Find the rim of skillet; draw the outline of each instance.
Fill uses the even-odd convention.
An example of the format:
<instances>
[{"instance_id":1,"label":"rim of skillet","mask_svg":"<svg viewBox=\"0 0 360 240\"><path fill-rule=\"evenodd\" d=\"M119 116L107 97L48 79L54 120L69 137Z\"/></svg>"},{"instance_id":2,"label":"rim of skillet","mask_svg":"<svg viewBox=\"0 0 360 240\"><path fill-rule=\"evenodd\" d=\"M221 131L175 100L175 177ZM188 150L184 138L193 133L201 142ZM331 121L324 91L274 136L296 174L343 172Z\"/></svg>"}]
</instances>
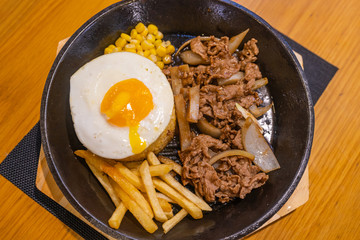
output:
<instances>
[{"instance_id":1,"label":"rim of skillet","mask_svg":"<svg viewBox=\"0 0 360 240\"><path fill-rule=\"evenodd\" d=\"M269 30L275 37L275 38L282 46L290 57L292 62L295 64L297 73L299 74L306 95L309 127L307 135L305 151L298 169L289 187L277 203L260 218L248 226L232 235L226 237L226 239L236 239L247 235L253 232L261 226L274 215L275 215L291 196L298 184L306 168L310 155L314 131L314 110L307 79L303 70L292 50L290 46L285 40L280 33L271 26L263 19L253 12L237 3L230 0L213 0L227 4L239 9ZM47 120L46 116L48 97L48 91L51 86L59 65L62 62L64 55L68 49L79 36L94 23L113 8L128 4L138 0L123 0L105 8L93 16L82 25L67 41L57 55L47 77L41 101L40 118L41 139L45 156L50 170L58 186L66 198L71 204L83 217L100 230L111 235L113 234L105 228L103 224L93 218L77 201L70 193L67 187L58 183L63 181L58 174L57 168L54 166L52 153L47 133ZM131 238L123 233L117 231L122 237Z\"/></svg>"}]
</instances>

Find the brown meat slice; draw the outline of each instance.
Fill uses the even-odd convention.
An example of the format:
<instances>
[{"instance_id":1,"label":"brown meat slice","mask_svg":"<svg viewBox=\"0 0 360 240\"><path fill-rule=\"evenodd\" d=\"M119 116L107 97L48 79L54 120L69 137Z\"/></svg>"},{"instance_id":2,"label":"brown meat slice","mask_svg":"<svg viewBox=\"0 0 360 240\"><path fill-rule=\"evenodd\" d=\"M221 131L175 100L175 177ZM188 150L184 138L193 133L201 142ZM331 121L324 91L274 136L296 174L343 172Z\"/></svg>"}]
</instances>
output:
<instances>
[{"instance_id":1,"label":"brown meat slice","mask_svg":"<svg viewBox=\"0 0 360 240\"><path fill-rule=\"evenodd\" d=\"M191 50L195 53L201 56L201 58L205 60L206 61L208 61L209 58L207 54L207 49L208 49L201 41L200 36L197 37L191 40L190 45Z\"/></svg>"}]
</instances>

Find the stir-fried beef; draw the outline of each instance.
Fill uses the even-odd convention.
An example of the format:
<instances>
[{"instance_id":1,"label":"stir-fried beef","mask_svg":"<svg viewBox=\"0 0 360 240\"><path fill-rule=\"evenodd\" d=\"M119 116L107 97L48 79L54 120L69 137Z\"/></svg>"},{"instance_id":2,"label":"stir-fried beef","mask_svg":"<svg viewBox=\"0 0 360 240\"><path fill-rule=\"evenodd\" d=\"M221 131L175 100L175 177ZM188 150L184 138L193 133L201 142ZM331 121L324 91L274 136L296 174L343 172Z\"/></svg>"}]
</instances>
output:
<instances>
[{"instance_id":1,"label":"stir-fried beef","mask_svg":"<svg viewBox=\"0 0 360 240\"><path fill-rule=\"evenodd\" d=\"M193 138L190 147L178 153L183 164L182 180L184 184L192 184L200 195L204 197L206 201L211 202L217 201L226 202L236 197L243 198L255 188L262 186L269 177L264 173L248 159L238 156L226 157L221 159L213 166L208 163L214 154L231 149L243 149L241 128L244 123L244 118L235 106L235 102L247 109L253 104L260 105L262 101L252 89L256 80L263 77L258 66L254 63L257 59L259 52L256 39L252 39L245 43L243 50L230 54L228 47L229 37L216 38L212 36L209 40L202 41L199 36L190 42L190 49L210 64L188 67L182 67L179 73L184 88L200 85L200 98L199 105L200 119L205 119L214 126L221 130L221 135L218 140L206 134L201 134ZM239 71L243 71L245 77L232 84L221 86L217 85L217 80L229 78ZM170 75L169 70L163 70L166 75ZM183 93L188 92L184 89Z\"/></svg>"}]
</instances>

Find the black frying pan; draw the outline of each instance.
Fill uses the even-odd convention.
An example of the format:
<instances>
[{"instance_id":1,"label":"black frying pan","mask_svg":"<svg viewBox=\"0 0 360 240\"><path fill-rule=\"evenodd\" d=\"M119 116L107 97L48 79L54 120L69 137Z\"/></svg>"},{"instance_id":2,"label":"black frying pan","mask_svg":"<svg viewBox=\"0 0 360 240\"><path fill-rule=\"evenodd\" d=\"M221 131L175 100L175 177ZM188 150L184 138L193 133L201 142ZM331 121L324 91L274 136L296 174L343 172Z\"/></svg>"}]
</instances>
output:
<instances>
[{"instance_id":1,"label":"black frying pan","mask_svg":"<svg viewBox=\"0 0 360 240\"><path fill-rule=\"evenodd\" d=\"M202 0L124 0L105 9L86 22L68 41L58 55L49 73L44 90L41 108L41 130L43 147L50 170L62 192L75 209L96 227L115 238L156 239L235 239L246 235L258 228L281 208L295 189L306 167L311 148L314 124L313 107L305 76L290 48L277 32L258 16L241 6L230 1ZM121 32L127 32L139 22L156 24L168 39L177 47L189 37L199 35L232 36L247 28L251 28L245 41L252 37L257 38L260 52L257 62L264 76L270 79L267 90L275 104L275 112L271 122L270 135L275 154L282 168L269 174L270 178L264 186L251 192L244 200L236 200L226 205L216 205L213 212L205 213L203 219L197 221L188 216L165 236L160 229L151 235L146 232L130 213L126 215L118 231L108 227L107 221L114 209L112 202L83 161L74 156L73 151L83 148L75 134L69 108L69 78L76 70L89 61L102 54L105 47L114 42ZM173 145L164 151L169 154L177 144Z\"/></svg>"}]
</instances>

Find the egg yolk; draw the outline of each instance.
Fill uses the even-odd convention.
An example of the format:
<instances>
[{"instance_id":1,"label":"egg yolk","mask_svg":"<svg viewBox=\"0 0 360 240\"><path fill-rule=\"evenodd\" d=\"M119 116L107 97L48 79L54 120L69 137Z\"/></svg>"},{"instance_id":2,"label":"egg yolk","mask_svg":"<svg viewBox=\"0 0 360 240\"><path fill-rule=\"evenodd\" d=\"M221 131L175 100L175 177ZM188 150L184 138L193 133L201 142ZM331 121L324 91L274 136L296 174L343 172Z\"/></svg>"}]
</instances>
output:
<instances>
[{"instance_id":1,"label":"egg yolk","mask_svg":"<svg viewBox=\"0 0 360 240\"><path fill-rule=\"evenodd\" d=\"M133 153L136 154L142 152L146 147L146 141L139 135L138 130L140 123L150 112L154 107L152 94L145 84L137 79L132 78L117 83L108 90L103 99L101 105L101 113L105 114L107 122L119 127L129 127L129 138Z\"/></svg>"}]
</instances>

